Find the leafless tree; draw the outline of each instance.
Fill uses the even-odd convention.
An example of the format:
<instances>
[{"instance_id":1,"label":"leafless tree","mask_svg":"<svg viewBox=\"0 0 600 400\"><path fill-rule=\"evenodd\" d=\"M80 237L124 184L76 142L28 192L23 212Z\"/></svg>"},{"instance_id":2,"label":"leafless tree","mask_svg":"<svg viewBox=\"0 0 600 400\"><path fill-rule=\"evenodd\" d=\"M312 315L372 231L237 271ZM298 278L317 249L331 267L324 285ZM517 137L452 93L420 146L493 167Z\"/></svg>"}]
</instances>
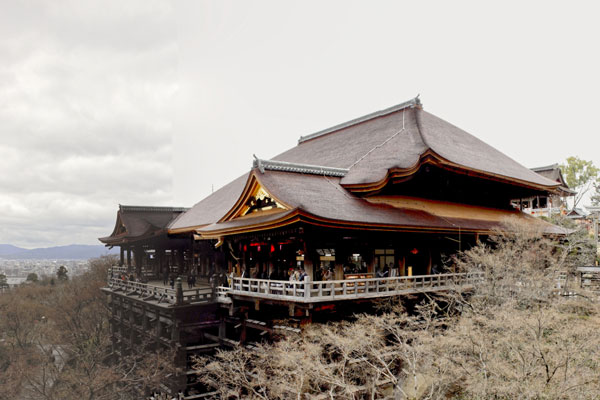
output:
<instances>
[{"instance_id":1,"label":"leafless tree","mask_svg":"<svg viewBox=\"0 0 600 400\"><path fill-rule=\"evenodd\" d=\"M31 284L11 292L10 296L0 296L0 310L3 316L0 320L0 368L4 368L0 376L0 398L47 399L87 399L91 400L116 399L140 399L149 388L155 388L173 372L173 351L165 351L161 353L142 352L116 357L111 353L109 326L109 312L105 298L100 289L105 283L108 267L115 262L111 257L91 261L89 273L58 285Z\"/></svg>"},{"instance_id":2,"label":"leafless tree","mask_svg":"<svg viewBox=\"0 0 600 400\"><path fill-rule=\"evenodd\" d=\"M457 260L458 268L464 271L482 271L486 278L470 291L447 293L439 298L423 300L414 312L408 313L399 301L386 304L387 308L374 315L358 315L355 321L310 326L302 334L271 345L263 344L257 350L237 349L219 352L213 359L197 359L197 368L204 382L218 389L222 398L340 398L344 399L367 398L439 399L448 398L478 399L482 398L575 399L600 397L600 340L595 332L600 320L600 309L592 294L574 297L562 297L556 283L557 274L569 272L578 261L572 258L579 256L577 240L569 237L551 237L544 234L545 223L506 221L505 226L486 241L461 254Z\"/></svg>"}]
</instances>

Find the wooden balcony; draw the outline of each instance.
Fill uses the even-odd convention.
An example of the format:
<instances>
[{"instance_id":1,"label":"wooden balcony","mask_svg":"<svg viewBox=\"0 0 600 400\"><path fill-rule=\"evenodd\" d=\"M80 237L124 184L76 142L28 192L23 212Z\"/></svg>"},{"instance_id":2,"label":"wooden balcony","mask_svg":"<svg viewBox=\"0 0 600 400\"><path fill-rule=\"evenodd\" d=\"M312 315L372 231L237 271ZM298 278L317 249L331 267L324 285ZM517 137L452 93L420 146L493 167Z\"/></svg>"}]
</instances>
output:
<instances>
[{"instance_id":1,"label":"wooden balcony","mask_svg":"<svg viewBox=\"0 0 600 400\"><path fill-rule=\"evenodd\" d=\"M216 294L218 302L227 304L231 303L233 297L244 297L248 298L283 301L298 303L316 303L345 300L370 299L412 294L459 289L467 289L474 286L484 278L482 273L451 273L443 274L381 278L373 278L327 281L306 281L302 282L284 281L244 278L233 278L230 287L219 287Z\"/></svg>"},{"instance_id":2,"label":"wooden balcony","mask_svg":"<svg viewBox=\"0 0 600 400\"><path fill-rule=\"evenodd\" d=\"M108 278L107 286L104 290L125 295L158 305L169 306L191 304L214 303L213 291L210 287L204 286L193 288L183 289L180 282L176 285L175 289L163 286L120 279L116 277Z\"/></svg>"}]
</instances>

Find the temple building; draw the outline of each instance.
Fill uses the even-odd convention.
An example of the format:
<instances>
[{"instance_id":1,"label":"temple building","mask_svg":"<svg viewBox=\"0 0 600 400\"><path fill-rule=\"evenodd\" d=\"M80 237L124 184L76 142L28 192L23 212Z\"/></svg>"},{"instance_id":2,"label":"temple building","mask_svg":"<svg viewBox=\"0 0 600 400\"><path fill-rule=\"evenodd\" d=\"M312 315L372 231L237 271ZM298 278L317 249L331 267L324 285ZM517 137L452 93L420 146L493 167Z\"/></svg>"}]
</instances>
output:
<instances>
[{"instance_id":1,"label":"temple building","mask_svg":"<svg viewBox=\"0 0 600 400\"><path fill-rule=\"evenodd\" d=\"M296 146L269 160L254 156L250 170L188 209L120 206L114 232L101 240L105 245L121 247L121 266L115 267L106 290L114 307L114 347L123 349L135 344L134 332L151 332L154 337L179 343L181 361L191 354L225 344L234 345L296 329L318 314L352 307L356 302L477 284L479 277L455 272L452 256L484 239L510 217L526 220L534 218L515 206L515 199L545 199L565 195L564 181L551 179L527 168L463 130L423 110L419 97L300 138ZM151 282L167 275L207 277L204 288L185 288L180 281L170 287ZM144 282L115 279L114 271L146 278ZM547 223L547 234L563 234L562 229ZM290 319L285 327L279 322L286 317Z\"/></svg>"},{"instance_id":2,"label":"temple building","mask_svg":"<svg viewBox=\"0 0 600 400\"><path fill-rule=\"evenodd\" d=\"M532 168L533 171L549 179L559 183L558 189L545 195L538 195L527 198L515 199L513 203L515 207L519 207L525 213L538 217L551 217L552 215L567 214L567 198L575 196L576 192L570 189L565 180L558 164L554 164L547 166Z\"/></svg>"},{"instance_id":3,"label":"temple building","mask_svg":"<svg viewBox=\"0 0 600 400\"><path fill-rule=\"evenodd\" d=\"M280 278L290 268L302 266L313 280L317 278L320 268L332 265L336 279L343 279L345 264L354 264L353 270L371 274L386 264L402 274L420 275L430 273L433 267L442 268L442 256L452 254L473 244L480 236L489 234L506 217L528 218L511 204L512 199L545 197L560 193L564 184L544 177L528 169L471 135L423 110L417 98L407 102L301 138L297 146L269 160L255 159L251 170L176 218L169 226L169 234L197 234L201 240L217 240L229 255L227 269L238 275L268 277L273 273ZM382 262L381 253L389 256Z\"/></svg>"}]
</instances>

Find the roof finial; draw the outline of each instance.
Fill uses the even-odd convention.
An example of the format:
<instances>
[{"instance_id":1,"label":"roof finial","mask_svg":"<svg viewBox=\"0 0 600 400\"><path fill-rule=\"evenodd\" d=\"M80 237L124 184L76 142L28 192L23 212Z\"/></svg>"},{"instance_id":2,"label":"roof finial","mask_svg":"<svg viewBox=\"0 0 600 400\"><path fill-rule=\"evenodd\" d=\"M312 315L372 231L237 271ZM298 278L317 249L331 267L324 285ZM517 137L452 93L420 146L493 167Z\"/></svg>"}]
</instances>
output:
<instances>
[{"instance_id":1,"label":"roof finial","mask_svg":"<svg viewBox=\"0 0 600 400\"><path fill-rule=\"evenodd\" d=\"M414 102L415 106L421 108L422 106L422 104L420 100L420 93L414 98Z\"/></svg>"},{"instance_id":2,"label":"roof finial","mask_svg":"<svg viewBox=\"0 0 600 400\"><path fill-rule=\"evenodd\" d=\"M253 163L253 167L257 167L261 173L264 173L265 169L263 165L262 164L262 160L258 158L254 153L253 155L254 159L255 159Z\"/></svg>"}]
</instances>

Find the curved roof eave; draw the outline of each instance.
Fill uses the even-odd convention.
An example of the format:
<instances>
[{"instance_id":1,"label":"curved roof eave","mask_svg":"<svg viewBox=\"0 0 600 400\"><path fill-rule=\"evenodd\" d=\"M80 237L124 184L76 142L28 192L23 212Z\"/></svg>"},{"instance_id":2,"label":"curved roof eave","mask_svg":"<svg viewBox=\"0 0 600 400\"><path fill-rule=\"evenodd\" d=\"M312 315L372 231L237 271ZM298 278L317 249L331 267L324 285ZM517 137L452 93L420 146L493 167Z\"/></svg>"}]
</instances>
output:
<instances>
[{"instance_id":1,"label":"curved roof eave","mask_svg":"<svg viewBox=\"0 0 600 400\"><path fill-rule=\"evenodd\" d=\"M560 191L560 183L555 182L543 177L541 177L547 181L546 184L535 183L510 177L471 168L458 164L446 159L438 154L433 149L429 148L419 157L417 162L408 168L390 168L382 179L374 181L368 181L357 183L351 183L347 182L346 177L342 178L340 185L352 192L368 192L380 190L391 180L402 177L406 178L417 173L421 166L427 164L431 164L455 171L462 171L463 174L470 175L475 175L482 178L498 181L538 190L554 192Z\"/></svg>"}]
</instances>

